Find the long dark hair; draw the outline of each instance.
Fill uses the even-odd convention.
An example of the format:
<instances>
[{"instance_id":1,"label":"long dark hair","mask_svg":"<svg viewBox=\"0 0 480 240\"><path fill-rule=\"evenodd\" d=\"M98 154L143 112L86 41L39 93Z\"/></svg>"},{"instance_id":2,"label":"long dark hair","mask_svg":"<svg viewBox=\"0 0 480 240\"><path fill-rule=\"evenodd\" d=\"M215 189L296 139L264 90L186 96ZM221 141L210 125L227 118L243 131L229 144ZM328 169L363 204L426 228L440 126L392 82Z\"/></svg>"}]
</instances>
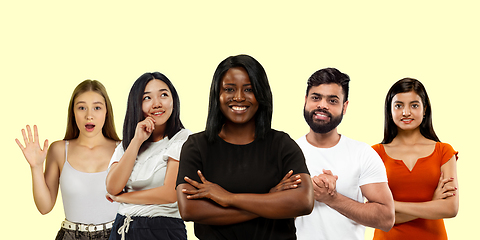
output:
<instances>
[{"instance_id":1,"label":"long dark hair","mask_svg":"<svg viewBox=\"0 0 480 240\"><path fill-rule=\"evenodd\" d=\"M221 111L219 99L222 80L225 74L230 68L241 67L245 69L250 79L255 97L259 104L259 107L255 116L255 137L261 139L266 135L267 131L271 129L271 123L273 111L273 99L267 76L265 70L259 62L251 56L241 54L243 55L231 56L222 61L218 66L214 74L210 90L209 105L206 127L205 131L209 141L214 142L215 136L219 134L225 121L225 117Z\"/></svg>"},{"instance_id":2,"label":"long dark hair","mask_svg":"<svg viewBox=\"0 0 480 240\"><path fill-rule=\"evenodd\" d=\"M74 111L74 105L76 97L81 94L86 92L91 91L95 92L99 94L104 98L107 111L104 124L102 128L102 132L103 136L109 139L116 141L120 141L115 129L114 119L113 114L113 108L105 87L97 80L91 80L87 79L80 83L74 90L71 96L68 108L67 126L65 135L64 140L69 140L78 138L80 131L76 123Z\"/></svg>"},{"instance_id":3,"label":"long dark hair","mask_svg":"<svg viewBox=\"0 0 480 240\"><path fill-rule=\"evenodd\" d=\"M430 101L425 88L421 82L415 79L411 78L403 78L395 83L390 89L387 94L385 101L385 107L384 138L381 143L386 144L391 143L393 139L397 136L398 132L398 128L394 122L392 116L391 108L392 100L396 94L408 92L413 91L421 97L422 103L424 107L425 114L422 122L420 125L420 132L425 138L440 142L433 128L432 117L432 111Z\"/></svg>"},{"instance_id":4,"label":"long dark hair","mask_svg":"<svg viewBox=\"0 0 480 240\"><path fill-rule=\"evenodd\" d=\"M163 137L167 136L171 138L184 127L180 119L180 102L178 94L175 88L169 79L164 75L158 72L154 72L152 73L145 73L138 78L133 85L130 91L127 102L127 108L123 128L123 140L122 144L124 149L126 150L134 136L137 124L145 119L142 109L142 100L146 85L152 80L156 79L162 81L167 85L171 92L173 101L173 108L171 116L167 121L165 131Z\"/></svg>"}]
</instances>

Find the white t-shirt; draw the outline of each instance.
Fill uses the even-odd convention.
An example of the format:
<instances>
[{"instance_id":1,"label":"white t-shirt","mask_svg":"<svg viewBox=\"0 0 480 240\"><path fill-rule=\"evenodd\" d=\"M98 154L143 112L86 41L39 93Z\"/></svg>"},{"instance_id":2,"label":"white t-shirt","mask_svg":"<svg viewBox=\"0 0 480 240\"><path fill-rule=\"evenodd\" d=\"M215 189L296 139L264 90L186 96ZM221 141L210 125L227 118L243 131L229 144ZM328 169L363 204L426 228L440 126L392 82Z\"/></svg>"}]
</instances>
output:
<instances>
[{"instance_id":1,"label":"white t-shirt","mask_svg":"<svg viewBox=\"0 0 480 240\"><path fill-rule=\"evenodd\" d=\"M175 160L179 161L181 149L184 143L192 132L186 129L182 129L170 139L167 137L157 142L145 142L143 149L136 159L134 167L125 187L126 192L140 191L162 186L164 182L167 166L169 156ZM125 203L121 203L117 213L124 215L150 217L167 216L165 217L181 218L178 209L177 202L168 204L141 205ZM119 161L125 152L122 144L119 144L114 153L110 162L109 168L114 163Z\"/></svg>"},{"instance_id":2,"label":"white t-shirt","mask_svg":"<svg viewBox=\"0 0 480 240\"><path fill-rule=\"evenodd\" d=\"M336 192L362 203L365 199L361 191L360 186L373 183L383 182L387 182L386 170L380 157L368 144L354 140L341 135L340 141L334 146L330 148L317 148L308 143L305 135L296 141L304 153L307 167L312 177L323 173L322 170L331 170L333 174L338 176L336 183ZM297 236L299 240L304 240L323 239L327 240L334 239L364 239L365 227L349 219L323 203L315 201L313 210L311 214L296 218L295 223L297 230Z\"/></svg>"}]
</instances>

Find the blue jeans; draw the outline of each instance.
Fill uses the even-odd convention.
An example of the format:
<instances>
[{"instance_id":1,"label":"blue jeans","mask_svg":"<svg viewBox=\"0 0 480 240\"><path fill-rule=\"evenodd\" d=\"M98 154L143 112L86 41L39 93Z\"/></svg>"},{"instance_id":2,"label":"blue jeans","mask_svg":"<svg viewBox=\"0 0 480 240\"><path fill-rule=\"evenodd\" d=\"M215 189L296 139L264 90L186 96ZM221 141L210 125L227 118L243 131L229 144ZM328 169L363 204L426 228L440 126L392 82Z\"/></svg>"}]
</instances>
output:
<instances>
[{"instance_id":1,"label":"blue jeans","mask_svg":"<svg viewBox=\"0 0 480 240\"><path fill-rule=\"evenodd\" d=\"M147 240L151 239L172 240L187 240L187 234L184 222L183 220L178 218L164 217L131 217L131 221L129 223L128 230L125 234L125 239L130 240ZM112 228L112 232L110 236L109 240L121 240L121 234L118 233L118 229L122 228L124 225L124 221L126 217L118 213Z\"/></svg>"}]
</instances>

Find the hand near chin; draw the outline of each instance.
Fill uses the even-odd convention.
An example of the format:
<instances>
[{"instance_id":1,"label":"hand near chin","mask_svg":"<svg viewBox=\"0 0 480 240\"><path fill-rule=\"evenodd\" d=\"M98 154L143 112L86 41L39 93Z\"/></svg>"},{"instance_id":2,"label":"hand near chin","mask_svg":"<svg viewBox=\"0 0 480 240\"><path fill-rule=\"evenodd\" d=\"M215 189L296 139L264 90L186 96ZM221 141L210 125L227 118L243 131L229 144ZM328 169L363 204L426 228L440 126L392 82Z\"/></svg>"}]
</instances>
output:
<instances>
[{"instance_id":1,"label":"hand near chin","mask_svg":"<svg viewBox=\"0 0 480 240\"><path fill-rule=\"evenodd\" d=\"M224 207L229 207L228 199L233 194L227 191L217 184L208 181L203 175L199 169L198 171L198 176L200 177L202 184L196 181L187 177L183 178L190 184L197 189L191 190L184 189L181 191L187 195L187 199L193 200L196 199L208 198L214 201L218 204Z\"/></svg>"},{"instance_id":2,"label":"hand near chin","mask_svg":"<svg viewBox=\"0 0 480 240\"><path fill-rule=\"evenodd\" d=\"M43 169L43 164L45 160L47 154L48 148L48 140L45 140L43 147L43 149L40 148L38 130L36 125L34 125L34 134L32 135L31 129L29 125L26 126L27 131L24 129L22 129L22 133L25 144L25 148L20 141L21 140L15 139L17 144L22 151L25 157L31 168L35 168L40 167Z\"/></svg>"},{"instance_id":3,"label":"hand near chin","mask_svg":"<svg viewBox=\"0 0 480 240\"><path fill-rule=\"evenodd\" d=\"M154 130L155 128L155 120L151 117L149 116L144 119L144 120L139 122L137 125L135 132L135 136L134 137L142 142L146 141L150 136Z\"/></svg>"},{"instance_id":4,"label":"hand near chin","mask_svg":"<svg viewBox=\"0 0 480 240\"><path fill-rule=\"evenodd\" d=\"M300 183L301 185L301 180L300 175L293 175L293 170L290 170L278 184L269 191L270 193L283 191L286 190L293 189L297 188Z\"/></svg>"}]
</instances>

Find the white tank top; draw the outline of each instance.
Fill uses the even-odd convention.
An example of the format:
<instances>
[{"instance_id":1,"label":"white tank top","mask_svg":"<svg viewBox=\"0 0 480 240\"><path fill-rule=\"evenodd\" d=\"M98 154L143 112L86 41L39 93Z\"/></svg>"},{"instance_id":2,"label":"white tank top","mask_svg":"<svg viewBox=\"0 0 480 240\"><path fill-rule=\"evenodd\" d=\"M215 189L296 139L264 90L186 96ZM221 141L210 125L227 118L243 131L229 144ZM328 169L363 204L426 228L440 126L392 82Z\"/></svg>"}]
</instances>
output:
<instances>
[{"instance_id":1,"label":"white tank top","mask_svg":"<svg viewBox=\"0 0 480 240\"><path fill-rule=\"evenodd\" d=\"M59 181L63 202L65 215L67 220L75 223L92 224L101 224L114 220L118 209L118 203L111 203L106 198L106 183L107 170L102 172L90 173L82 172L75 169L70 165L67 158L68 148L68 141L65 141L65 162L60 177Z\"/></svg>"}]
</instances>

